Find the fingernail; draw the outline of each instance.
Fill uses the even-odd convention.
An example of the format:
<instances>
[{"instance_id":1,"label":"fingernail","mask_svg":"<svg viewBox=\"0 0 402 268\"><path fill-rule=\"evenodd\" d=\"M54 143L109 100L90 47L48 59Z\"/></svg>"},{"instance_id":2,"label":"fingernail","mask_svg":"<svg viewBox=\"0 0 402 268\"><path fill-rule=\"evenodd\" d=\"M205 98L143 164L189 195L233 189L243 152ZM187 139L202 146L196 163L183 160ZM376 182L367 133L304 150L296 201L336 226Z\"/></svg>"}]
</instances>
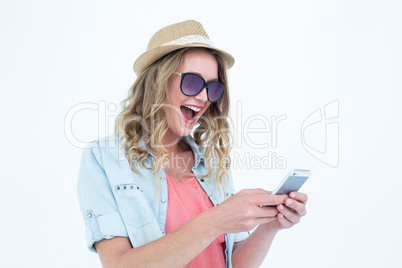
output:
<instances>
[{"instance_id":1,"label":"fingernail","mask_svg":"<svg viewBox=\"0 0 402 268\"><path fill-rule=\"evenodd\" d=\"M296 196L295 193L292 193L291 192L290 197L294 198Z\"/></svg>"},{"instance_id":2,"label":"fingernail","mask_svg":"<svg viewBox=\"0 0 402 268\"><path fill-rule=\"evenodd\" d=\"M284 208L282 204L280 205L279 206L279 210L283 210Z\"/></svg>"},{"instance_id":3,"label":"fingernail","mask_svg":"<svg viewBox=\"0 0 402 268\"><path fill-rule=\"evenodd\" d=\"M292 202L289 198L286 202L287 205L292 205Z\"/></svg>"}]
</instances>

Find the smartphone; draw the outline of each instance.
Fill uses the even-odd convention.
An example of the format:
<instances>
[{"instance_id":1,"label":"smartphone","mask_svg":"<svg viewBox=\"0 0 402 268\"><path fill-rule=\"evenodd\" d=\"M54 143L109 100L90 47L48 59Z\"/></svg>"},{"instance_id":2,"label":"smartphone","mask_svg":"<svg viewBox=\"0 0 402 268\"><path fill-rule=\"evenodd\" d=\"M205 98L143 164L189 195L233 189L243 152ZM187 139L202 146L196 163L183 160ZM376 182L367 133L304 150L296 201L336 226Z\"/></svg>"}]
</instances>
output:
<instances>
[{"instance_id":1,"label":"smartphone","mask_svg":"<svg viewBox=\"0 0 402 268\"><path fill-rule=\"evenodd\" d=\"M272 191L271 195L277 195L288 194L291 192L298 191L311 175L311 174L310 170L293 169L289 172L276 188Z\"/></svg>"}]
</instances>

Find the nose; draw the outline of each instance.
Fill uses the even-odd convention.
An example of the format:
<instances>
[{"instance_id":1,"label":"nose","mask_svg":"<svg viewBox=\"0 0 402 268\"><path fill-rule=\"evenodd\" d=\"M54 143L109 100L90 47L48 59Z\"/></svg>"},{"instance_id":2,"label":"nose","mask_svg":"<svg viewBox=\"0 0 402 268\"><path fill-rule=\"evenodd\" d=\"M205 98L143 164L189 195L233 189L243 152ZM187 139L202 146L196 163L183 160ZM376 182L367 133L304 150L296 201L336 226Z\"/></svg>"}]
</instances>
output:
<instances>
[{"instance_id":1,"label":"nose","mask_svg":"<svg viewBox=\"0 0 402 268\"><path fill-rule=\"evenodd\" d=\"M207 89L205 86L200 93L195 96L196 99L201 101L203 102L207 102L208 100L207 93Z\"/></svg>"}]
</instances>

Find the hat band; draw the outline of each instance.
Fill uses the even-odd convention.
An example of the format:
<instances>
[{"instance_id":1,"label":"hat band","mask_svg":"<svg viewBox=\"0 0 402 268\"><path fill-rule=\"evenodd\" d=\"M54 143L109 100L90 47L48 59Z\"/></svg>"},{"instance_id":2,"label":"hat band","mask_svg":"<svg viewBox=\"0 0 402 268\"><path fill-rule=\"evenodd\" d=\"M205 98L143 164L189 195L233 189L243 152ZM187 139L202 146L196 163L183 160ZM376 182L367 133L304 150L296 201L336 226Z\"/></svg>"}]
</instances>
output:
<instances>
[{"instance_id":1,"label":"hat band","mask_svg":"<svg viewBox=\"0 0 402 268\"><path fill-rule=\"evenodd\" d=\"M188 35L172 41L162 44L162 46L173 45L183 45L195 43L199 43L206 44L212 47L213 47L213 45L211 41L207 37L199 35Z\"/></svg>"}]
</instances>

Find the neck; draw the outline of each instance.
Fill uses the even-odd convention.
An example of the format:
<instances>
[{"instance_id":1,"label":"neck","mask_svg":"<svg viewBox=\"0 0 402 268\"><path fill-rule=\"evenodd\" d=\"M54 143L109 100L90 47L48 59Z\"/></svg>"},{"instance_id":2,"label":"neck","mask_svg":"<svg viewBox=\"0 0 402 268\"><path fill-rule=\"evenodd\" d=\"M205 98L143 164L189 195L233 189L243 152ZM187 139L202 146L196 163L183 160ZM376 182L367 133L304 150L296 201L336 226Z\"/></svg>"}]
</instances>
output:
<instances>
[{"instance_id":1,"label":"neck","mask_svg":"<svg viewBox=\"0 0 402 268\"><path fill-rule=\"evenodd\" d=\"M168 132L163 136L162 140L162 144L165 149L170 153L177 153L185 151L188 151L188 147L189 147L185 142L181 141L179 141L179 136L173 133L168 130ZM155 151L156 153L158 148L156 147L154 148L152 148L153 154Z\"/></svg>"},{"instance_id":2,"label":"neck","mask_svg":"<svg viewBox=\"0 0 402 268\"><path fill-rule=\"evenodd\" d=\"M169 153L174 152L179 152L181 148L179 139L178 135L177 137L168 137L166 134L162 139L162 144L164 147Z\"/></svg>"}]
</instances>

